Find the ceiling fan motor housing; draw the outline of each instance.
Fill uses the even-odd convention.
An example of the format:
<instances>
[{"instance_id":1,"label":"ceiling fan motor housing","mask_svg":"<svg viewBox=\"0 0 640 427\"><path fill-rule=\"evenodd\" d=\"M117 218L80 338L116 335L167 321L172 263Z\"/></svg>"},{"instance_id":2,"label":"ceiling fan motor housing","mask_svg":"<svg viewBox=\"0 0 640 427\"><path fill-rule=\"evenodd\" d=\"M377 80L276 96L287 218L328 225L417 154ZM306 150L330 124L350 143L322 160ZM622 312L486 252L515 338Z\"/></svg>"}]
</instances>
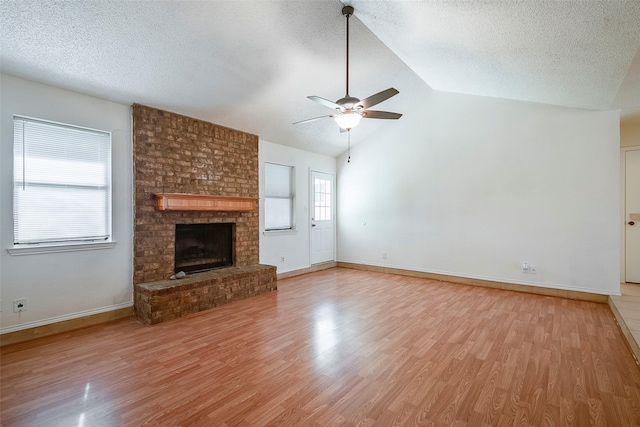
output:
<instances>
[{"instance_id":1,"label":"ceiling fan motor housing","mask_svg":"<svg viewBox=\"0 0 640 427\"><path fill-rule=\"evenodd\" d=\"M356 106L360 101L359 99L354 97L346 96L336 101L336 103L345 109L348 110L357 108Z\"/></svg>"}]
</instances>

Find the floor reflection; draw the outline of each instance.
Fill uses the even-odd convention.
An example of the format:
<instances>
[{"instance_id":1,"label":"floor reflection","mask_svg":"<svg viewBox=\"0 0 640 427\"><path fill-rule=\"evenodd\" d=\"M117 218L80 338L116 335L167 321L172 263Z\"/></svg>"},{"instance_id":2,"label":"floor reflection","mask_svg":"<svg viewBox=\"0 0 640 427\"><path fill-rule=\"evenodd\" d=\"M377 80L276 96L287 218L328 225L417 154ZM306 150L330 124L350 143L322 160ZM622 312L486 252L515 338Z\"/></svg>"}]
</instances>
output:
<instances>
[{"instance_id":1,"label":"floor reflection","mask_svg":"<svg viewBox=\"0 0 640 427\"><path fill-rule=\"evenodd\" d=\"M90 383L87 383L85 387L85 390L83 400L85 402L87 401L89 394L90 387Z\"/></svg>"},{"instance_id":2,"label":"floor reflection","mask_svg":"<svg viewBox=\"0 0 640 427\"><path fill-rule=\"evenodd\" d=\"M328 302L315 309L313 316L314 321L313 332L313 337L315 360L316 367L320 369L334 362L337 356L336 351L328 351L338 343L337 322L337 311L334 304Z\"/></svg>"}]
</instances>

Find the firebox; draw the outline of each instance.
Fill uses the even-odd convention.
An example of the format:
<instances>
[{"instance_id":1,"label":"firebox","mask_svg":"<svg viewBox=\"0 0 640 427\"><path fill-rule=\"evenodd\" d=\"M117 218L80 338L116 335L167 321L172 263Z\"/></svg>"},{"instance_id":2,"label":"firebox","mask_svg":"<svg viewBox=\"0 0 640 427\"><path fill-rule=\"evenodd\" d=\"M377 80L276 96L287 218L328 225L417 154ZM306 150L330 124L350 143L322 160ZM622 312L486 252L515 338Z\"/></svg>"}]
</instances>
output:
<instances>
[{"instance_id":1,"label":"firebox","mask_svg":"<svg viewBox=\"0 0 640 427\"><path fill-rule=\"evenodd\" d=\"M235 223L212 223L210 224L176 224L175 243L175 272L194 273L233 265L233 239Z\"/></svg>"}]
</instances>

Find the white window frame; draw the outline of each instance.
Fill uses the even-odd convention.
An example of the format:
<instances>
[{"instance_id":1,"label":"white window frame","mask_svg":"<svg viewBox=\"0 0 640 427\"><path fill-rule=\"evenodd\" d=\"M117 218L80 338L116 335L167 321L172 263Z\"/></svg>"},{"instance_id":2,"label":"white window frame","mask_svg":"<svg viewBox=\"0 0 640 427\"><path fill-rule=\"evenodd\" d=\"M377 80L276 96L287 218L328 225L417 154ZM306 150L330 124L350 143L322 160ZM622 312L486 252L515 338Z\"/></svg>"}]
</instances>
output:
<instances>
[{"instance_id":1,"label":"white window frame","mask_svg":"<svg viewBox=\"0 0 640 427\"><path fill-rule=\"evenodd\" d=\"M112 136L110 132L30 117L13 115L14 129L14 140L13 144L14 160L13 189L13 211L14 231L13 246L7 249L11 255L20 255L111 248L116 245L113 240L112 225L113 218L112 205L112 177L111 170L112 148ZM89 184L86 188L90 190L95 185L101 186L104 203L99 210L102 224L99 237L61 235L59 240L54 236L47 237L43 235L32 238L20 237L18 231L21 226L29 226L18 223L17 219L20 215L19 192L30 186L46 194L48 186L53 191L68 188L83 188L88 183L81 181L91 169L83 171L74 169L68 169L73 172L64 177L69 182L53 181L47 181L48 176L41 173L39 177L35 178L37 182L30 182L27 176L29 172L29 162L36 165L36 157L23 156L26 139L15 140L23 131L14 127L22 125L32 123L94 134L103 138L103 145L101 149L105 154L105 158L101 159L102 171L105 183ZM45 156L45 165L52 160ZM33 210L33 205L28 208Z\"/></svg>"},{"instance_id":2,"label":"white window frame","mask_svg":"<svg viewBox=\"0 0 640 427\"><path fill-rule=\"evenodd\" d=\"M264 196L265 200L264 213L264 230L266 234L285 233L295 231L295 177L296 171L294 166L279 164L271 162L264 162ZM290 223L286 226L271 226L266 223L269 216L268 211L270 205L269 200L289 200L289 213ZM289 191L287 195L279 191L284 185L276 185L279 189L278 194L272 194L269 189L275 187L268 182L271 179L269 169L284 171L285 167L289 170Z\"/></svg>"}]
</instances>

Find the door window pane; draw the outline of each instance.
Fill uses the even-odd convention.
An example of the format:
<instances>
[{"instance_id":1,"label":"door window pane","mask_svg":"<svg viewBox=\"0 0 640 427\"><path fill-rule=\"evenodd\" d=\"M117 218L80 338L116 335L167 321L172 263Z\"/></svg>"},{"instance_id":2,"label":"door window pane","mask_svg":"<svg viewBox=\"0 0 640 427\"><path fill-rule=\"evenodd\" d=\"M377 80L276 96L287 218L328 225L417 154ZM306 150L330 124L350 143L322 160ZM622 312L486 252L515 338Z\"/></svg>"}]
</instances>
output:
<instances>
[{"instance_id":1,"label":"door window pane","mask_svg":"<svg viewBox=\"0 0 640 427\"><path fill-rule=\"evenodd\" d=\"M331 221L331 188L330 181L316 178L314 181L314 197L315 201L314 212L314 219L317 221Z\"/></svg>"}]
</instances>

